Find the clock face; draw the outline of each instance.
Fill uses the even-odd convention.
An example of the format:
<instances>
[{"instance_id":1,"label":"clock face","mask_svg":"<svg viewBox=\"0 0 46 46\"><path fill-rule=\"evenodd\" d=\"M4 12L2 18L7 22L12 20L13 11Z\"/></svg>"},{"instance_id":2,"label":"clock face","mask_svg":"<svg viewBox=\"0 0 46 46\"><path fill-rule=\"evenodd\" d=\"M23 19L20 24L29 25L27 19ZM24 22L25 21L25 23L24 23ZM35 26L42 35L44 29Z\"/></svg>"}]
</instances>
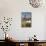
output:
<instances>
[{"instance_id":1,"label":"clock face","mask_svg":"<svg viewBox=\"0 0 46 46\"><path fill-rule=\"evenodd\" d=\"M41 6L43 2L43 0L29 0L30 5L35 8L37 8Z\"/></svg>"}]
</instances>

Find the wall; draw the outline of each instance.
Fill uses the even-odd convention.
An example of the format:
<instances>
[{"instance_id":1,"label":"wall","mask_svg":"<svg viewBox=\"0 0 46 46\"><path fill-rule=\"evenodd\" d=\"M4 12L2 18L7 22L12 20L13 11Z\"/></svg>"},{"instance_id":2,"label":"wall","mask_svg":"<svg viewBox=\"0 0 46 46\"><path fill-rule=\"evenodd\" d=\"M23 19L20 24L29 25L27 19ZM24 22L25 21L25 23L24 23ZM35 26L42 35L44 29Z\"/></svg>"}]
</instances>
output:
<instances>
[{"instance_id":1,"label":"wall","mask_svg":"<svg viewBox=\"0 0 46 46\"><path fill-rule=\"evenodd\" d=\"M45 22L44 27L45 25L44 31L45 29L44 33L44 37L46 40L46 14L45 16Z\"/></svg>"},{"instance_id":2,"label":"wall","mask_svg":"<svg viewBox=\"0 0 46 46\"><path fill-rule=\"evenodd\" d=\"M44 30L44 25L45 23L44 18L45 16L43 15L46 15L45 11L46 13L46 9L44 8L32 8L29 3L28 0L0 0L0 17L6 16L7 17L13 17L13 20L12 25L10 31L7 32L11 35L9 36L12 37L15 39L16 38L18 40L26 40L30 38L28 37L32 37L35 33L36 34L38 39L40 40L44 40L45 39L44 34L45 33ZM32 27L30 28L22 28L21 25L21 12L23 11L27 11L32 12ZM4 39L1 35L0 38L1 40L3 38ZM3 35L1 34L2 32L1 30L0 34Z\"/></svg>"}]
</instances>

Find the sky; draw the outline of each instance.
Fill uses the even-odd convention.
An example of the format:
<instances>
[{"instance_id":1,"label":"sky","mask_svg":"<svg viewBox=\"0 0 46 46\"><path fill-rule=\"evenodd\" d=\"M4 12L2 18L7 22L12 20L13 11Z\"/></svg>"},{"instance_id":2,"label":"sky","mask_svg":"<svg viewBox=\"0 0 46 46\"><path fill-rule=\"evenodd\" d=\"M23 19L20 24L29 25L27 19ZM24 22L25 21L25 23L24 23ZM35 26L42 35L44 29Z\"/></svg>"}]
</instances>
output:
<instances>
[{"instance_id":1,"label":"sky","mask_svg":"<svg viewBox=\"0 0 46 46\"><path fill-rule=\"evenodd\" d=\"M30 18L32 16L31 12L22 12L22 18Z\"/></svg>"}]
</instances>

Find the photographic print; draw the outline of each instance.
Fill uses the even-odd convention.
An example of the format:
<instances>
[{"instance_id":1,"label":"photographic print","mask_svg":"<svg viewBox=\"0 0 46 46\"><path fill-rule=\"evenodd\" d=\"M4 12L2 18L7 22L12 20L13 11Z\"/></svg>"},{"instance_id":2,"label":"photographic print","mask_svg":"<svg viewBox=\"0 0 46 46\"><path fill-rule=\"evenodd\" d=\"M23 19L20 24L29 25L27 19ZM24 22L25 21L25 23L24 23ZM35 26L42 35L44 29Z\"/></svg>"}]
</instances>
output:
<instances>
[{"instance_id":1,"label":"photographic print","mask_svg":"<svg viewBox=\"0 0 46 46\"><path fill-rule=\"evenodd\" d=\"M21 27L31 27L32 25L31 26L32 22L32 16L31 12L22 12L21 15Z\"/></svg>"}]
</instances>

